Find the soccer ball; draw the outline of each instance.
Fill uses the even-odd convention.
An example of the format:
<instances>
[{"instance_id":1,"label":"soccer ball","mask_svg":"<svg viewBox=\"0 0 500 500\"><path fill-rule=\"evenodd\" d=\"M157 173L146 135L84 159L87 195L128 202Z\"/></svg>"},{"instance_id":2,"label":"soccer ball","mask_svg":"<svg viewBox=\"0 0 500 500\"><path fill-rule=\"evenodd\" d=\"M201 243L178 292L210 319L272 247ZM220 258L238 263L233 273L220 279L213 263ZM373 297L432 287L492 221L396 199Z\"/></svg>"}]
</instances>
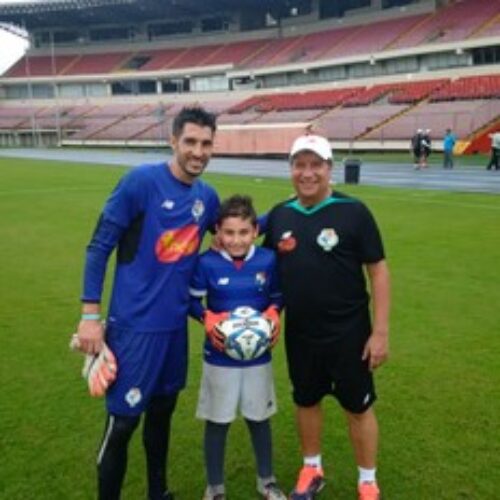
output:
<instances>
[{"instance_id":1,"label":"soccer ball","mask_svg":"<svg viewBox=\"0 0 500 500\"><path fill-rule=\"evenodd\" d=\"M272 331L272 327L269 321L259 312L250 307L243 306L237 308L231 312L229 318L223 321L217 326L217 330L224 336L225 342L225 351L227 355L236 360L251 360L260 357L269 349L270 345Z\"/></svg>"}]
</instances>

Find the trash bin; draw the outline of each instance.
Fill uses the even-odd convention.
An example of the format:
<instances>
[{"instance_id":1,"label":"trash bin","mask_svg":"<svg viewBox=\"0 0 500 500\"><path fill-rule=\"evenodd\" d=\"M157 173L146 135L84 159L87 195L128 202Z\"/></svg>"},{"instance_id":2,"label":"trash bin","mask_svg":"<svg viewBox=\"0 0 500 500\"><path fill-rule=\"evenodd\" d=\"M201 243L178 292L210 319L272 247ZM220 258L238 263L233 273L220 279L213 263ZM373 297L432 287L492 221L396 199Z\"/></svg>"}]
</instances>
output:
<instances>
[{"instance_id":1,"label":"trash bin","mask_svg":"<svg viewBox=\"0 0 500 500\"><path fill-rule=\"evenodd\" d=\"M358 184L360 179L360 173L361 161L358 159L345 159L344 162L344 182L347 184Z\"/></svg>"}]
</instances>

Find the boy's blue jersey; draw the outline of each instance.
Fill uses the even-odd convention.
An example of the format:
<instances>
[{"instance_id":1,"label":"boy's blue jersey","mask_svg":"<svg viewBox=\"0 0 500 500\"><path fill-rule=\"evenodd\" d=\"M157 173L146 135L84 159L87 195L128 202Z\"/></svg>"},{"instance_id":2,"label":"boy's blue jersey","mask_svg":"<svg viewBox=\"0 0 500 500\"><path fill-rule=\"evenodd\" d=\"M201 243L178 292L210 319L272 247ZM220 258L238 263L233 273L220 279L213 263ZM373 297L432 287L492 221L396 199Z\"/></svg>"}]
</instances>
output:
<instances>
[{"instance_id":1,"label":"boy's blue jersey","mask_svg":"<svg viewBox=\"0 0 500 500\"><path fill-rule=\"evenodd\" d=\"M281 298L277 278L276 258L274 252L264 248L252 246L244 261L238 266L225 251L219 251L209 250L199 256L195 272L191 283L190 292L194 311L201 298L206 297L207 308L213 312L231 311L240 306L248 306L259 311L264 311L271 304L281 305ZM263 364L271 360L271 356L269 352L254 360L244 361L235 360L214 348L207 338L204 347L204 358L207 363L223 366L249 366Z\"/></svg>"},{"instance_id":2,"label":"boy's blue jersey","mask_svg":"<svg viewBox=\"0 0 500 500\"><path fill-rule=\"evenodd\" d=\"M219 199L214 189L198 179L191 185L180 182L171 172L168 163L141 166L132 170L121 179L104 207L102 217L124 229L118 247L114 282L107 321L122 328L131 328L141 332L176 330L185 326L189 304L189 284L194 268L201 241L207 229L214 225L219 205Z\"/></svg>"}]
</instances>

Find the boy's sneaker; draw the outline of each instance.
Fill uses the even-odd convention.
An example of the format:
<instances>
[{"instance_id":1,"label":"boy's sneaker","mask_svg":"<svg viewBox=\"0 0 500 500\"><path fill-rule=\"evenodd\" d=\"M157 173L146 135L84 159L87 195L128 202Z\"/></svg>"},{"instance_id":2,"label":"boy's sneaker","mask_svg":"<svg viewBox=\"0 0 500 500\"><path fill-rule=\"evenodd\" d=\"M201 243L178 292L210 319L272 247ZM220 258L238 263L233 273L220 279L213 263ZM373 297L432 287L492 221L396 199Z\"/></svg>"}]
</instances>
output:
<instances>
[{"instance_id":1,"label":"boy's sneaker","mask_svg":"<svg viewBox=\"0 0 500 500\"><path fill-rule=\"evenodd\" d=\"M290 500L312 500L315 496L325 485L324 474L323 469L320 467L305 465L301 469L297 483L294 489L290 495Z\"/></svg>"},{"instance_id":2,"label":"boy's sneaker","mask_svg":"<svg viewBox=\"0 0 500 500\"><path fill-rule=\"evenodd\" d=\"M380 491L376 482L365 482L358 485L358 500L379 500L380 496Z\"/></svg>"},{"instance_id":3,"label":"boy's sneaker","mask_svg":"<svg viewBox=\"0 0 500 500\"><path fill-rule=\"evenodd\" d=\"M269 500L287 500L286 496L279 487L276 482L270 482L263 486L258 484L257 490L263 497L264 499Z\"/></svg>"},{"instance_id":4,"label":"boy's sneaker","mask_svg":"<svg viewBox=\"0 0 500 500\"><path fill-rule=\"evenodd\" d=\"M201 500L226 500L226 498L225 493L221 492L221 488L223 492L223 487L219 487L220 488L215 487L215 490L209 486L207 486L203 496Z\"/></svg>"}]
</instances>

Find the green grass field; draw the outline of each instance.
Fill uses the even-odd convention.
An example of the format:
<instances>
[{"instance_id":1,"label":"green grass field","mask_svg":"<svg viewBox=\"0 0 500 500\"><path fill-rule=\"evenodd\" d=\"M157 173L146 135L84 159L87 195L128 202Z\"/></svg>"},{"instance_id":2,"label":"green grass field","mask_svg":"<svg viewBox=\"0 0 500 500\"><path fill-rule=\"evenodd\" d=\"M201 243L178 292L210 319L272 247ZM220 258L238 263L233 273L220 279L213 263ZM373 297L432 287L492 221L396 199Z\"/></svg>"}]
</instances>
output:
<instances>
[{"instance_id":1,"label":"green grass field","mask_svg":"<svg viewBox=\"0 0 500 500\"><path fill-rule=\"evenodd\" d=\"M376 375L379 397L376 407L381 427L379 478L385 500L500 499L500 197L488 195L341 186L342 190L358 196L373 209L384 235L393 284L391 359ZM89 398L79 374L81 359L66 346L79 317L79 296L84 250L105 198L124 170L114 167L0 159L0 304L0 379L2 385L0 411L0 500L74 500L95 498L95 457L104 422L103 402ZM171 485L180 500L200 499L204 486L201 439L203 424L194 418L201 363L201 330L192 324L189 385L182 395L174 420L170 475ZM356 472L343 417L333 400L325 401L324 463L329 484L320 497L326 500L355 499ZM290 490L301 462L282 345L276 348L274 366L281 411L273 418L276 472L281 485ZM258 499L254 489L254 464L245 427L239 420L230 431L226 468L228 495L233 500ZM261 212L292 192L288 181L205 175L223 197L235 192L251 193ZM140 433L136 433L130 450L129 465L123 496L125 500L145 499L145 475Z\"/></svg>"}]
</instances>

